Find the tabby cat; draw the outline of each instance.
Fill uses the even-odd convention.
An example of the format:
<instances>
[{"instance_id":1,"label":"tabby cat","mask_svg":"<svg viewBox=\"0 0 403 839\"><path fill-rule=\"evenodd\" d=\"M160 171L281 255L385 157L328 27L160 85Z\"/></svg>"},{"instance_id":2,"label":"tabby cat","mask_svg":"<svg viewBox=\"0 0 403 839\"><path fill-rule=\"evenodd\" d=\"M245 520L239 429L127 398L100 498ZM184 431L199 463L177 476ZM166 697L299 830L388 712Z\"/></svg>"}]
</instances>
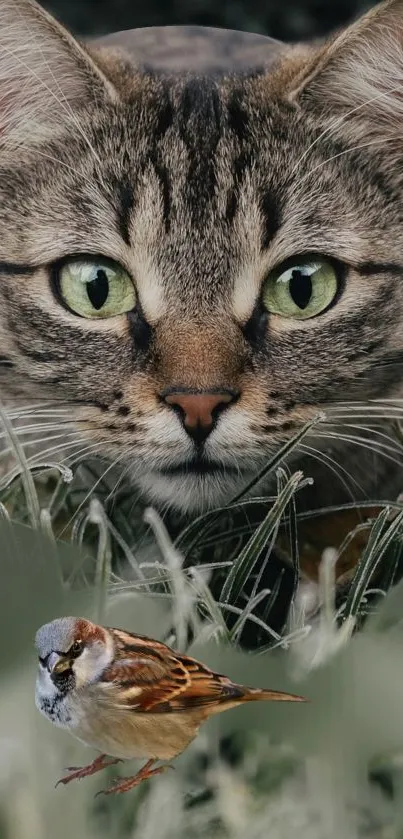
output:
<instances>
[{"instance_id":1,"label":"tabby cat","mask_svg":"<svg viewBox=\"0 0 403 839\"><path fill-rule=\"evenodd\" d=\"M400 489L400 444L391 436L390 425L403 406L403 0L383 3L324 45L286 47L265 37L195 28L134 31L83 46L32 0L0 0L0 384L2 396L20 406L25 425L36 424L49 457L92 454L115 461L154 504L192 512L224 503L243 487L279 447L320 410L327 417L301 442L296 458L307 462L316 484L306 490L306 506L362 497L393 497Z\"/></svg>"}]
</instances>

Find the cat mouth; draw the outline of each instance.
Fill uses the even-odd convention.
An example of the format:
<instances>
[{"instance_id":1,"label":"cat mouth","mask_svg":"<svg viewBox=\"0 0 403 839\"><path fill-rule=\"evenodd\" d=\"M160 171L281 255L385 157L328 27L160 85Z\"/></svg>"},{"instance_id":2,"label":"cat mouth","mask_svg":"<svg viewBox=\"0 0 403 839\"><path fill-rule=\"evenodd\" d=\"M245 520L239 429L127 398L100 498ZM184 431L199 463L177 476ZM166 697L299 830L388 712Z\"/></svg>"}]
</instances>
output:
<instances>
[{"instance_id":1,"label":"cat mouth","mask_svg":"<svg viewBox=\"0 0 403 839\"><path fill-rule=\"evenodd\" d=\"M234 466L226 465L211 461L204 461L199 460L195 461L188 461L174 465L160 468L159 471L161 475L172 477L172 476L201 475L214 475L219 473L224 474L239 474L239 470Z\"/></svg>"}]
</instances>

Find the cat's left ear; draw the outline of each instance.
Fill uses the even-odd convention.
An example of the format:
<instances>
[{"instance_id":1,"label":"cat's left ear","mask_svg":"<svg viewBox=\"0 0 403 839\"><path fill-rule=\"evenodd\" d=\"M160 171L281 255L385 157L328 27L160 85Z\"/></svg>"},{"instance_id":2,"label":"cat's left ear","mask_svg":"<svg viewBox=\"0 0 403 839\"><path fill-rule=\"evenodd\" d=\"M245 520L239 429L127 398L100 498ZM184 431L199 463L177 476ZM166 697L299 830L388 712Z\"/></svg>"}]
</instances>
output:
<instances>
[{"instance_id":1,"label":"cat's left ear","mask_svg":"<svg viewBox=\"0 0 403 839\"><path fill-rule=\"evenodd\" d=\"M378 129L402 132L403 118L403 0L388 0L376 7L334 38L318 51L313 59L307 62L301 72L294 77L290 98L294 101L305 102L329 117L350 113L351 117L351 128L368 125L373 130Z\"/></svg>"},{"instance_id":2,"label":"cat's left ear","mask_svg":"<svg viewBox=\"0 0 403 839\"><path fill-rule=\"evenodd\" d=\"M49 139L59 127L68 124L73 131L79 121L79 107L93 101L118 98L113 85L79 42L49 14L33 0L0 0L0 144L5 141L7 145Z\"/></svg>"}]
</instances>

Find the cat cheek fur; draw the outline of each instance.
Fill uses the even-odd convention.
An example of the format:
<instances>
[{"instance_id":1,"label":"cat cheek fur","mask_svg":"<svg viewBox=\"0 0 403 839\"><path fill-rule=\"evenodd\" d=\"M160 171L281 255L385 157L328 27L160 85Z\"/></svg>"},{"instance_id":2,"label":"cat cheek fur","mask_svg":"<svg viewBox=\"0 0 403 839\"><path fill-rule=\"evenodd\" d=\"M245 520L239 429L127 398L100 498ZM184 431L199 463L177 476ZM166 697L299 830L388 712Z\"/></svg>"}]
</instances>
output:
<instances>
[{"instance_id":1,"label":"cat cheek fur","mask_svg":"<svg viewBox=\"0 0 403 839\"><path fill-rule=\"evenodd\" d=\"M403 70L403 1L393 0L374 10L328 44L318 47L281 47L267 40L268 71L264 70L266 42L256 36L209 33L211 50L230 55L236 69L244 69L254 46L256 67L246 73L175 76L138 71L128 53L102 46L88 51L31 0L0 4L0 376L1 392L14 399L55 401L54 436L46 441L48 455L60 451L62 433L66 432L66 454L86 450L117 460L155 503L172 503L185 512L227 501L296 429L319 410L328 409L329 422L306 441L307 472L315 475L315 488L307 493L308 506L345 500L345 486L329 479L322 452L336 447L338 460L348 461L356 495L394 495L400 472L375 451L370 432L359 425L357 446L347 425L361 413L362 425L370 421L372 400L403 396L400 373L403 356L401 102L396 87ZM137 312L103 321L81 319L64 310L52 288L52 264L69 255L93 253L119 262L134 280L139 303ZM302 323L265 315L260 299L263 280L271 270L296 254L323 254L342 266L343 291L330 311ZM203 457L215 465L211 473L186 470L186 465L200 454L178 415L160 396L169 388L233 392L238 396L218 417L204 444ZM154 61L180 61L196 32L156 31ZM146 49L138 33L132 33L133 51ZM369 475L366 462L368 444L375 461ZM169 469L183 463L186 472L176 477Z\"/></svg>"}]
</instances>

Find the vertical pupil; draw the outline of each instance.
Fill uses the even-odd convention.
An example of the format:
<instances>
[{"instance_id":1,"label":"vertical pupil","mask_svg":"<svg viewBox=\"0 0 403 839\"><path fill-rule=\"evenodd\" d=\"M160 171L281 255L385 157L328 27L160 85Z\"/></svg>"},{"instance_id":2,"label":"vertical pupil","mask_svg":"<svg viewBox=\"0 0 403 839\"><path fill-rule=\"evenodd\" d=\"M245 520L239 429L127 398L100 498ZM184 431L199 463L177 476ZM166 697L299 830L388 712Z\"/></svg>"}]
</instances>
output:
<instances>
[{"instance_id":1,"label":"vertical pupil","mask_svg":"<svg viewBox=\"0 0 403 839\"><path fill-rule=\"evenodd\" d=\"M303 273L302 269L296 269L292 271L292 276L289 283L289 288L290 294L295 304L303 311L308 305L312 296L312 275Z\"/></svg>"},{"instance_id":2,"label":"vertical pupil","mask_svg":"<svg viewBox=\"0 0 403 839\"><path fill-rule=\"evenodd\" d=\"M94 279L89 281L86 285L88 297L93 307L97 310L101 309L108 297L109 291L109 283L105 269L99 268Z\"/></svg>"}]
</instances>

